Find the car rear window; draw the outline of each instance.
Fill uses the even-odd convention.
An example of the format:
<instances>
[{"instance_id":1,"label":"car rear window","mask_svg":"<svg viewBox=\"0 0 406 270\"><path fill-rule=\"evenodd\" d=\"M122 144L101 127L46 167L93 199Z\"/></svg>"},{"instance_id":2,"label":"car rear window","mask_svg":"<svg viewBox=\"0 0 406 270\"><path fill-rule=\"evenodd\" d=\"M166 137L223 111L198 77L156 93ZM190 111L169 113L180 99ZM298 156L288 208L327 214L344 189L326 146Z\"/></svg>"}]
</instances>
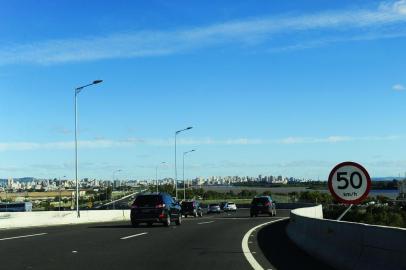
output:
<instances>
[{"instance_id":1,"label":"car rear window","mask_svg":"<svg viewBox=\"0 0 406 270\"><path fill-rule=\"evenodd\" d=\"M192 208L194 206L194 202L182 202L182 207L188 208Z\"/></svg>"},{"instance_id":2,"label":"car rear window","mask_svg":"<svg viewBox=\"0 0 406 270\"><path fill-rule=\"evenodd\" d=\"M210 204L209 207L214 207L219 206L219 204Z\"/></svg>"},{"instance_id":3,"label":"car rear window","mask_svg":"<svg viewBox=\"0 0 406 270\"><path fill-rule=\"evenodd\" d=\"M162 199L161 196L157 195L140 195L142 196L138 196L135 201L135 204L141 207L144 206L154 206L162 203Z\"/></svg>"},{"instance_id":4,"label":"car rear window","mask_svg":"<svg viewBox=\"0 0 406 270\"><path fill-rule=\"evenodd\" d=\"M228 203L228 205L235 205L235 203Z\"/></svg>"},{"instance_id":5,"label":"car rear window","mask_svg":"<svg viewBox=\"0 0 406 270\"><path fill-rule=\"evenodd\" d=\"M269 199L265 197L260 197L262 198L254 198L252 202L252 204L264 204L270 201L269 200Z\"/></svg>"}]
</instances>

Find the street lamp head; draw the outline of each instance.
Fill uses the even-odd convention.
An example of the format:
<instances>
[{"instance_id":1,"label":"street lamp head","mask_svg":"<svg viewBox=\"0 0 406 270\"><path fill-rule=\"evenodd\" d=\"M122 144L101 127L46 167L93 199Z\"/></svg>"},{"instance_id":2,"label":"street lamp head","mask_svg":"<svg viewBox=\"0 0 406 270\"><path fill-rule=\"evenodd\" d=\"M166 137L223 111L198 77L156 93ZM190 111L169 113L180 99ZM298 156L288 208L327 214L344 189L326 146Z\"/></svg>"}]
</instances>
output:
<instances>
[{"instance_id":1,"label":"street lamp head","mask_svg":"<svg viewBox=\"0 0 406 270\"><path fill-rule=\"evenodd\" d=\"M94 83L92 84L98 84L104 81L102 80L96 80L92 82Z\"/></svg>"},{"instance_id":2,"label":"street lamp head","mask_svg":"<svg viewBox=\"0 0 406 270\"><path fill-rule=\"evenodd\" d=\"M194 127L187 127L186 130L189 130L193 128Z\"/></svg>"}]
</instances>

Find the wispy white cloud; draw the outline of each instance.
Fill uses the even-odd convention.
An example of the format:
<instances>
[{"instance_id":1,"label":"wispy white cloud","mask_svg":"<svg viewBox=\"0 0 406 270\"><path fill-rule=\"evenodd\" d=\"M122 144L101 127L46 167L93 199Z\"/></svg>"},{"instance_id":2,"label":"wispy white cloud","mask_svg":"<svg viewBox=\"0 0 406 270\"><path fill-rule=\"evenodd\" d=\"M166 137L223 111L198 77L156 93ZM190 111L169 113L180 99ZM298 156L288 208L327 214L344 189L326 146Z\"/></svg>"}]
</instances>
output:
<instances>
[{"instance_id":1,"label":"wispy white cloud","mask_svg":"<svg viewBox=\"0 0 406 270\"><path fill-rule=\"evenodd\" d=\"M383 27L402 24L406 22L406 0L384 2L374 8L368 9L351 9L335 11L326 11L312 14L302 15L295 14L264 18L253 18L245 20L225 22L201 27L186 28L178 30L127 32L102 36L81 37L68 39L41 41L28 44L12 44L8 46L0 46L0 65L19 63L49 64L107 59L140 57L166 55L186 52L195 49L229 43L248 45L262 44L272 38L274 39L279 35L293 34L311 30L338 30L342 32L362 29L363 34L365 29L378 27L381 31ZM375 33L367 38L372 39L395 36L399 29L392 29L392 33L379 34ZM325 40L316 39L316 44L334 42L335 38ZM304 46L311 46L311 42L306 41ZM358 38L352 37L353 41Z\"/></svg>"},{"instance_id":2,"label":"wispy white cloud","mask_svg":"<svg viewBox=\"0 0 406 270\"><path fill-rule=\"evenodd\" d=\"M387 141L400 140L406 138L403 136L391 135L393 136L369 136L361 137L339 136L332 136L320 138L312 137L288 137L280 139L266 139L244 138L235 138L220 140L208 138L200 139L181 139L176 142L180 145L233 145L256 145L279 144L283 145L300 144L338 143L364 141ZM122 140L100 139L78 141L79 148L92 149L115 148L132 147L138 145L145 145L167 147L173 145L173 139L149 139L130 138ZM0 151L17 151L40 150L67 150L74 149L74 141L60 141L58 142L48 142L44 143L32 142L20 142L0 143Z\"/></svg>"},{"instance_id":3,"label":"wispy white cloud","mask_svg":"<svg viewBox=\"0 0 406 270\"><path fill-rule=\"evenodd\" d=\"M404 85L400 84L396 84L392 86L392 89L396 91L402 91L406 90L406 87Z\"/></svg>"}]
</instances>

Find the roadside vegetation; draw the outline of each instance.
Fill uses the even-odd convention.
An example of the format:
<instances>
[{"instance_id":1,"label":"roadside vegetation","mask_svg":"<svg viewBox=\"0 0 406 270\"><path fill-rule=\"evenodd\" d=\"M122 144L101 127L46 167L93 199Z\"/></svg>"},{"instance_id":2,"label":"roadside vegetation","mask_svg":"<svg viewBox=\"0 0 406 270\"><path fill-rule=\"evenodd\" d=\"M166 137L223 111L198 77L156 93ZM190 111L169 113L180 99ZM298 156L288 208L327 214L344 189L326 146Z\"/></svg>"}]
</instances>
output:
<instances>
[{"instance_id":1,"label":"roadside vegetation","mask_svg":"<svg viewBox=\"0 0 406 270\"><path fill-rule=\"evenodd\" d=\"M406 213L405 209L399 206L393 206L378 204L373 205L367 205L353 206L351 210L344 216L342 220L346 221L378 225L390 226L395 227L401 227L406 228ZM323 209L324 218L333 219L337 219L345 210L347 206L339 205L332 205Z\"/></svg>"}]
</instances>

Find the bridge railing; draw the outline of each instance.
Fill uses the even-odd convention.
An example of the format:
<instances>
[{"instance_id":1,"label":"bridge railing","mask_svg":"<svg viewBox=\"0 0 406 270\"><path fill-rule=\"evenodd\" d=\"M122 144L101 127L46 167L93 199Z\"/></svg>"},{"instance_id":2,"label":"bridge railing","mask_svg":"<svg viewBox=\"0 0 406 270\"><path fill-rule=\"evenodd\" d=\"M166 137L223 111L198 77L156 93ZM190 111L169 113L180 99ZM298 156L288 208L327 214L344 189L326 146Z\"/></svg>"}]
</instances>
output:
<instances>
[{"instance_id":1,"label":"bridge railing","mask_svg":"<svg viewBox=\"0 0 406 270\"><path fill-rule=\"evenodd\" d=\"M406 269L406 229L349 222L323 219L322 205L319 205L314 207L300 208L291 211L291 219L287 229L287 233L290 239L310 255L315 257L338 269L400 269Z\"/></svg>"},{"instance_id":2,"label":"bridge railing","mask_svg":"<svg viewBox=\"0 0 406 270\"><path fill-rule=\"evenodd\" d=\"M20 228L46 226L91 223L102 222L119 221L126 221L130 220L130 210L82 210L80 213L80 218L77 217L77 213L74 211L50 211L28 212L8 212L0 213L0 229Z\"/></svg>"}]
</instances>

